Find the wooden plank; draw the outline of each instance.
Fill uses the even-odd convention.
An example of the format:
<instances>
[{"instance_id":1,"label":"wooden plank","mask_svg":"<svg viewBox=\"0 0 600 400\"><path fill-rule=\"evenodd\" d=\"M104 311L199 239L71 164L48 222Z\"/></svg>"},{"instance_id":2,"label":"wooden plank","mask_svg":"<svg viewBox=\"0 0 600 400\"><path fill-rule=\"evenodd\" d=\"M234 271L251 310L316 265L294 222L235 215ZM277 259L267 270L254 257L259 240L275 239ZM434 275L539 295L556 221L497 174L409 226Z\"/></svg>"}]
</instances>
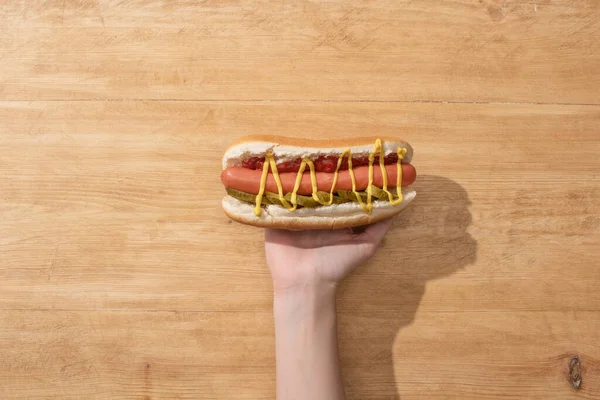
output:
<instances>
[{"instance_id":1,"label":"wooden plank","mask_svg":"<svg viewBox=\"0 0 600 400\"><path fill-rule=\"evenodd\" d=\"M596 399L600 390L600 361L598 357L600 320L598 311L565 313L548 311L502 312L489 310L484 312L418 312L415 318L410 314L367 313L357 315L341 314L341 353L344 360L345 381L355 399L373 399L392 398L395 393L391 382L395 381L400 399L445 399L450 398L473 399ZM583 384L579 391L574 390L568 378L569 363L574 355L579 355L583 369Z\"/></svg>"},{"instance_id":2,"label":"wooden plank","mask_svg":"<svg viewBox=\"0 0 600 400\"><path fill-rule=\"evenodd\" d=\"M263 2L258 6L250 0L164 2L156 0L118 1L6 1L0 12L0 100L56 99L294 99L486 102L526 102L600 104L600 32L600 4L596 0L454 1L393 1Z\"/></svg>"},{"instance_id":3,"label":"wooden plank","mask_svg":"<svg viewBox=\"0 0 600 400\"><path fill-rule=\"evenodd\" d=\"M402 398L539 399L599 398L600 394L600 304L598 260L600 232L599 140L600 102L600 5L596 0L362 1L295 2L205 1L110 0L100 1L14 0L0 6L0 158L0 399L65 399L260 399L273 398L275 380L270 281L264 262L261 231L229 222L221 213L220 155L230 141L246 132L318 137L339 137L375 134L405 136L415 147L419 198L395 223L377 257L344 282L339 295L340 344L348 399ZM583 362L583 387L576 392L567 377L569 360L577 354Z\"/></svg>"},{"instance_id":4,"label":"wooden plank","mask_svg":"<svg viewBox=\"0 0 600 400\"><path fill-rule=\"evenodd\" d=\"M274 394L274 342L272 336L272 316L270 312L220 312L18 311L0 311L3 339L0 343L0 394L2 398L121 399L271 399ZM414 322L408 313L340 313L340 343L348 400L393 398L398 392L402 399L437 398L459 398L595 399L600 389L598 350L600 343L596 333L600 327L600 314L596 312L563 313L559 312L475 312L419 312ZM572 354L579 354L583 367L583 386L578 392L572 389L565 373Z\"/></svg>"},{"instance_id":5,"label":"wooden plank","mask_svg":"<svg viewBox=\"0 0 600 400\"><path fill-rule=\"evenodd\" d=\"M274 395L274 342L272 338L272 319L270 313L189 313L167 312L78 312L0 311L1 332L0 351L0 396L4 399L133 399L272 399Z\"/></svg>"},{"instance_id":6,"label":"wooden plank","mask_svg":"<svg viewBox=\"0 0 600 400\"><path fill-rule=\"evenodd\" d=\"M271 284L264 262L261 231L229 222L221 212L220 156L231 140L247 133L270 133L317 137L339 137L375 134L403 136L415 146L418 200L396 222L377 257L344 282L339 295L340 331L344 373L349 399L416 398L596 398L600 392L598 331L600 322L597 261L600 232L597 132L600 106L453 104L278 102L97 101L0 102L0 319L0 398L104 398L127 399L160 398L273 398L274 388ZM584 387L577 392L568 385L565 368L574 353L583 358Z\"/></svg>"},{"instance_id":7,"label":"wooden plank","mask_svg":"<svg viewBox=\"0 0 600 400\"><path fill-rule=\"evenodd\" d=\"M414 311L417 304L409 299L424 294L426 285L433 289L419 303L423 310L595 310L600 299L597 289L600 274L595 266L599 251L598 179L599 175L597 129L600 108L579 106L392 104L238 103L156 102L4 102L0 108L0 120L7 121L0 130L1 201L0 208L2 239L0 275L1 309L59 309L270 310L270 280L264 264L261 230L231 224L221 211L220 157L226 144L252 127L255 132L339 137L360 135L366 132L403 135L416 147L415 163L420 174L416 187L420 198L398 219L381 252L373 262L358 271L344 287L348 294L342 309L363 311L378 309ZM366 301L352 293L368 293L385 292ZM568 301L573 292L580 294L577 302ZM550 142L559 138L569 141L562 145ZM243 256L231 251L233 242Z\"/></svg>"}]
</instances>

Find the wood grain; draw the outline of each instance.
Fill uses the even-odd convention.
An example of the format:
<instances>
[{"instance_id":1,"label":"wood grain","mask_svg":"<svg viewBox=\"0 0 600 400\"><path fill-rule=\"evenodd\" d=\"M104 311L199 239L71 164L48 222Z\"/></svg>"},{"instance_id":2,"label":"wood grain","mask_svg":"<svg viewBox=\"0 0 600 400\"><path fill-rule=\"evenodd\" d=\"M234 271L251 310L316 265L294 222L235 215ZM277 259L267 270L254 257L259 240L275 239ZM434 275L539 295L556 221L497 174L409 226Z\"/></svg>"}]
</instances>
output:
<instances>
[{"instance_id":1,"label":"wood grain","mask_svg":"<svg viewBox=\"0 0 600 400\"><path fill-rule=\"evenodd\" d=\"M14 344L3 348L0 364L1 398L46 399L50 398L71 399L153 399L158 398L181 399L249 399L271 399L275 373L273 360L272 321L270 313L211 313L86 311L80 312L4 311L0 312L3 340Z\"/></svg>"},{"instance_id":2,"label":"wood grain","mask_svg":"<svg viewBox=\"0 0 600 400\"><path fill-rule=\"evenodd\" d=\"M250 102L8 102L0 103L0 164L3 168L0 230L3 234L0 305L8 325L39 318L51 325L72 317L60 336L85 355L59 357L63 344L48 349L48 377L21 393L17 389L44 373L9 369L5 375L9 396L64 392L64 396L135 398L145 386L144 360L158 358L167 371L155 374L150 396L161 398L269 398L273 387L271 289L264 261L260 230L229 223L221 211L220 155L229 142L252 127L262 133L301 135L359 136L366 131L402 135L414 145L419 177L417 202L397 219L378 256L346 281L340 294L340 335L349 399L388 398L398 391L405 398L427 397L496 398L502 393L524 398L565 398L578 393L592 399L598 392L598 314L600 274L596 268L600 220L597 210L600 166L594 157L600 150L597 134L600 106L443 104L278 102L273 104ZM586 367L584 389L575 393L563 375L569 354L580 354ZM25 366L39 364L28 349L31 342L54 340L40 328L27 342L13 342L7 350ZM165 337L187 335L172 318L197 331L197 344L177 339L164 350ZM99 369L74 378L60 371L75 361ZM109 362L101 361L107 347L132 346L130 351ZM263 337L247 353L227 343L244 343L246 335ZM107 333L112 341L99 343L93 328ZM93 327L89 316L105 321ZM205 333L217 323L219 334ZM132 365L123 358L128 354L136 361ZM113 373L126 378L115 381Z\"/></svg>"},{"instance_id":3,"label":"wood grain","mask_svg":"<svg viewBox=\"0 0 600 400\"><path fill-rule=\"evenodd\" d=\"M533 0L387 1L265 2L259 6L248 0L166 2L155 0L120 1L64 0L26 1L7 1L0 11L3 23L0 41L0 99L269 99L299 99L487 102L600 103L600 65L600 4L595 0Z\"/></svg>"},{"instance_id":4,"label":"wood grain","mask_svg":"<svg viewBox=\"0 0 600 400\"><path fill-rule=\"evenodd\" d=\"M240 312L54 311L4 311L0 312L4 340L15 344L2 350L0 377L4 384L0 387L1 398L121 399L174 398L179 399L272 398L274 382L272 320L270 312ZM418 322L404 329L390 348L389 313L363 315L340 313L341 347L349 398L389 398L396 389L393 380L387 380L388 354L395 360L397 381L402 398L509 398L575 398L594 399L598 389L599 359L588 356L598 351L598 341L573 345L571 325L584 325L593 331L600 329L598 312L584 312L566 317L563 313L539 312L534 319L529 312L490 312L483 319L478 312L419 312ZM582 354L586 388L576 396L567 386L564 368L574 350ZM466 336L464 326L471 326L471 334ZM517 332L509 328L517 325L521 327Z\"/></svg>"},{"instance_id":5,"label":"wood grain","mask_svg":"<svg viewBox=\"0 0 600 400\"><path fill-rule=\"evenodd\" d=\"M281 2L219 1L13 0L0 5L0 399L274 399L274 354L271 282L264 262L262 231L230 222L221 211L220 158L225 147L238 136L255 133L313 137L343 137L373 134L402 136L415 147L417 201L396 219L377 256L344 282L338 300L341 355L348 399L596 399L600 397L600 269L600 181L600 5L596 0L528 1L351 1ZM581 360L583 381L580 390L574 390L568 376L569 362L576 354Z\"/></svg>"}]
</instances>

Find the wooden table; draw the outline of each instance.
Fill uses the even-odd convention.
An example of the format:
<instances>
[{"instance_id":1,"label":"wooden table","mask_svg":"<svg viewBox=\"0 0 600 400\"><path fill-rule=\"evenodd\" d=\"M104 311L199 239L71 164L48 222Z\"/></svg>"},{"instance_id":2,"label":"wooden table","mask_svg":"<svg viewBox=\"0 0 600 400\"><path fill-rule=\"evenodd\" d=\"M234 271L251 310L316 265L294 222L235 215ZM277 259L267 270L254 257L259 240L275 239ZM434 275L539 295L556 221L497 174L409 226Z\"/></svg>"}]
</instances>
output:
<instances>
[{"instance_id":1,"label":"wooden table","mask_svg":"<svg viewBox=\"0 0 600 400\"><path fill-rule=\"evenodd\" d=\"M0 8L0 399L274 399L274 345L270 278L264 262L262 231L230 222L221 211L220 156L229 142L245 134L262 133L316 137L346 137L367 134L400 135L414 145L418 198L397 220L377 256L344 283L339 296L340 344L348 399L497 399L600 399L600 3L596 0L315 1L301 2L110 0L6 0ZM583 379L579 390L574 388L568 365L578 355Z\"/></svg>"}]
</instances>

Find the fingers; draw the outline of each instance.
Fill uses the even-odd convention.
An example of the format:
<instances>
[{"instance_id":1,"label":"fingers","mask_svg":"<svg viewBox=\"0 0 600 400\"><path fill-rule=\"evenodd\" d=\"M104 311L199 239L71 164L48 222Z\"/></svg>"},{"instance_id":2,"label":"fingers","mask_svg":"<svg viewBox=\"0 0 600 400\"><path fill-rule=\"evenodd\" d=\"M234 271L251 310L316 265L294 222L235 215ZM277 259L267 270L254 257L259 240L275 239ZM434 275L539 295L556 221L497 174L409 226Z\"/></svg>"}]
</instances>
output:
<instances>
[{"instance_id":1,"label":"fingers","mask_svg":"<svg viewBox=\"0 0 600 400\"><path fill-rule=\"evenodd\" d=\"M363 225L365 226L360 226L351 228L353 234L358 234L362 233L367 229L368 225Z\"/></svg>"},{"instance_id":2,"label":"fingers","mask_svg":"<svg viewBox=\"0 0 600 400\"><path fill-rule=\"evenodd\" d=\"M294 233L296 232L279 229L266 228L264 231L265 242L269 242L283 244L289 244L295 240Z\"/></svg>"},{"instance_id":3,"label":"fingers","mask_svg":"<svg viewBox=\"0 0 600 400\"><path fill-rule=\"evenodd\" d=\"M351 229L324 230L309 230L293 231L273 229L265 229L265 242L287 245L292 245L299 248L314 248L332 245L339 244L345 241L349 241L353 240Z\"/></svg>"},{"instance_id":4,"label":"fingers","mask_svg":"<svg viewBox=\"0 0 600 400\"><path fill-rule=\"evenodd\" d=\"M346 229L322 230L308 230L294 231L265 228L265 241L267 242L293 246L301 248L312 248L321 247L348 242L357 242L370 243L377 246L381 241L391 226L392 218L387 219L370 225Z\"/></svg>"},{"instance_id":5,"label":"fingers","mask_svg":"<svg viewBox=\"0 0 600 400\"><path fill-rule=\"evenodd\" d=\"M376 245L380 243L385 235L388 231L391 226L392 218L389 218L382 221L367 226L363 233L360 235L365 238L370 242Z\"/></svg>"}]
</instances>

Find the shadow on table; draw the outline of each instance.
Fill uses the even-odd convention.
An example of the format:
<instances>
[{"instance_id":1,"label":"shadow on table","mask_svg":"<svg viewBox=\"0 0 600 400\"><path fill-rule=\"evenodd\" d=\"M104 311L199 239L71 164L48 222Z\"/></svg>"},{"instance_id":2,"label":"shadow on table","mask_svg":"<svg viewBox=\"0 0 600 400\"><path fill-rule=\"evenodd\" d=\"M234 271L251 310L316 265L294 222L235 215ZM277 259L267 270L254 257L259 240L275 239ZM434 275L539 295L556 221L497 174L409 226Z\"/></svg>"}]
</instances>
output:
<instances>
[{"instance_id":1,"label":"shadow on table","mask_svg":"<svg viewBox=\"0 0 600 400\"><path fill-rule=\"evenodd\" d=\"M466 191L457 183L449 179L437 176L420 176L413 186L418 195L411 205L396 218L375 258L346 280L340 289L338 302L339 338L345 385L348 399L399 399L395 381L393 354L394 341L400 329L412 323L428 281L445 277L476 261L477 243L467 231L472 219L469 209L470 202ZM402 360L408 364L412 360Z\"/></svg>"}]
</instances>

